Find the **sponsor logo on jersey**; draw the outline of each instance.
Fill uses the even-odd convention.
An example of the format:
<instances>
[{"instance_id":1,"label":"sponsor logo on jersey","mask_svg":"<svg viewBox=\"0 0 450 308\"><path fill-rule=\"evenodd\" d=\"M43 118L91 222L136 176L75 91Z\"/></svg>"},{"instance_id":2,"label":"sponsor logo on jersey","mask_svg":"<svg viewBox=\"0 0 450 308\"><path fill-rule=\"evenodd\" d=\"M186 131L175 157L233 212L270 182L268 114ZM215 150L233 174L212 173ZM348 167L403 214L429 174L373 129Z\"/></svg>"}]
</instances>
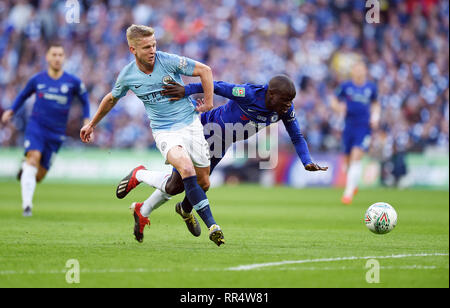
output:
<instances>
[{"instance_id":1,"label":"sponsor logo on jersey","mask_svg":"<svg viewBox=\"0 0 450 308\"><path fill-rule=\"evenodd\" d=\"M245 88L243 87L234 87L232 90L232 95L238 97L245 97Z\"/></svg>"},{"instance_id":2,"label":"sponsor logo on jersey","mask_svg":"<svg viewBox=\"0 0 450 308\"><path fill-rule=\"evenodd\" d=\"M241 115L240 119L244 121L248 121L249 119L247 116L243 115Z\"/></svg>"},{"instance_id":3,"label":"sponsor logo on jersey","mask_svg":"<svg viewBox=\"0 0 450 308\"><path fill-rule=\"evenodd\" d=\"M68 98L66 96L54 94L48 93L44 93L43 97L46 99L51 100L53 100L62 105L67 104Z\"/></svg>"},{"instance_id":4,"label":"sponsor logo on jersey","mask_svg":"<svg viewBox=\"0 0 450 308\"><path fill-rule=\"evenodd\" d=\"M180 57L180 59L178 67L180 70L184 70L187 66L188 65L187 60L185 57Z\"/></svg>"}]
</instances>

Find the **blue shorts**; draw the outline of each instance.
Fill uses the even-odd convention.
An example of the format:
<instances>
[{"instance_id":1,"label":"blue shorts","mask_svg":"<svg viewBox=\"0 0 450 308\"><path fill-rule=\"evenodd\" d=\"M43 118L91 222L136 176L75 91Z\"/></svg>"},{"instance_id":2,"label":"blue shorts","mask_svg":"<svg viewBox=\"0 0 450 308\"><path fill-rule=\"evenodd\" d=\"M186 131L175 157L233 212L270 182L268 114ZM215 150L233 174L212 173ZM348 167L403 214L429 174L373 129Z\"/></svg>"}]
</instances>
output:
<instances>
[{"instance_id":1,"label":"blue shorts","mask_svg":"<svg viewBox=\"0 0 450 308\"><path fill-rule=\"evenodd\" d=\"M51 131L43 127L31 119L28 123L25 134L25 139L24 143L25 151L25 155L29 152L27 151L35 150L39 151L42 155L40 165L46 169L49 170L53 160L56 154L59 150L61 146L65 139L65 135L62 135Z\"/></svg>"},{"instance_id":2,"label":"blue shorts","mask_svg":"<svg viewBox=\"0 0 450 308\"><path fill-rule=\"evenodd\" d=\"M351 127L347 127L345 128L342 136L344 148L344 153L348 155L354 147L360 148L364 151L368 151L370 144L371 132L369 127L363 127L353 126Z\"/></svg>"},{"instance_id":3,"label":"blue shorts","mask_svg":"<svg viewBox=\"0 0 450 308\"><path fill-rule=\"evenodd\" d=\"M218 136L216 135L214 130L205 133L205 139L208 141L210 149L210 174L220 162L224 156L226 152L231 145L225 143L224 129L221 130L222 135ZM201 114L201 122L204 127L210 123L219 123L219 119L220 115L218 111L220 109L215 109ZM215 149L213 145L217 145L221 146L220 149ZM208 131L207 127L204 129Z\"/></svg>"}]
</instances>

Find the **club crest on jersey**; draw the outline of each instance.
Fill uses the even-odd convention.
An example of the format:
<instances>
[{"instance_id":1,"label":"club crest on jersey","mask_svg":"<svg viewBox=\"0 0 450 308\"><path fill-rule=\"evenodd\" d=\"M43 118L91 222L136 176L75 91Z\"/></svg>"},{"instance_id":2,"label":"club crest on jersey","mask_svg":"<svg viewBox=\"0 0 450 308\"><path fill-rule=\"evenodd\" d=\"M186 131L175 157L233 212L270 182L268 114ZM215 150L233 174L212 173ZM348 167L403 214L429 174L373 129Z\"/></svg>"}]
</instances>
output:
<instances>
[{"instance_id":1,"label":"club crest on jersey","mask_svg":"<svg viewBox=\"0 0 450 308\"><path fill-rule=\"evenodd\" d=\"M167 85L168 84L170 83L168 82L174 82L173 78L171 76L167 75L165 76L164 76L162 80L163 84Z\"/></svg>"},{"instance_id":2,"label":"club crest on jersey","mask_svg":"<svg viewBox=\"0 0 450 308\"><path fill-rule=\"evenodd\" d=\"M276 114L271 117L271 122L273 123L277 122L279 118L278 114Z\"/></svg>"},{"instance_id":3,"label":"club crest on jersey","mask_svg":"<svg viewBox=\"0 0 450 308\"><path fill-rule=\"evenodd\" d=\"M238 97L245 97L245 88L243 87L234 87L232 90L232 95Z\"/></svg>"},{"instance_id":4,"label":"club crest on jersey","mask_svg":"<svg viewBox=\"0 0 450 308\"><path fill-rule=\"evenodd\" d=\"M61 93L65 93L64 94L68 92L69 90L69 89L68 85L64 84L62 84L60 88Z\"/></svg>"}]
</instances>

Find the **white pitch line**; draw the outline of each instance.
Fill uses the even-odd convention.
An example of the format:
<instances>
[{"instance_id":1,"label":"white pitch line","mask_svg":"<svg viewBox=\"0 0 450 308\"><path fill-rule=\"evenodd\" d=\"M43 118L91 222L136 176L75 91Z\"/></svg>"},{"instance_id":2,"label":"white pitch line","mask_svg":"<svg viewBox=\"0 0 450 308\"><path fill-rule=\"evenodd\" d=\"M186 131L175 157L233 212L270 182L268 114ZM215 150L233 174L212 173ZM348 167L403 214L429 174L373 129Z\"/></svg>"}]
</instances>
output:
<instances>
[{"instance_id":1,"label":"white pitch line","mask_svg":"<svg viewBox=\"0 0 450 308\"><path fill-rule=\"evenodd\" d=\"M400 258L415 257L443 256L449 256L449 253L421 253L419 254L404 254L385 256L365 256L361 257L353 256L348 257L328 258L315 259L295 260L289 260L277 262L261 263L257 264L241 265L240 266L227 268L227 270L234 271L252 270L267 267L277 266L291 264L299 264L321 262L333 262L353 260L376 259Z\"/></svg>"},{"instance_id":2,"label":"white pitch line","mask_svg":"<svg viewBox=\"0 0 450 308\"><path fill-rule=\"evenodd\" d=\"M413 257L447 256L450 254L446 253L421 253L419 254L407 254L384 256L373 256L357 257L353 256L349 257L311 259L291 261L286 261L266 263L258 264L244 265L222 269L218 268L198 268L192 270L194 271L220 271L227 270L234 271L258 269L258 268L283 265L292 264L299 264L319 262L332 262L352 260L375 259L400 258ZM121 273L141 273L164 272L173 272L173 269L154 268L156 269L147 268L125 269L85 269L81 268L80 272L87 274ZM49 270L45 271L33 270L0 270L0 276L9 275L32 275L55 274L65 274L67 270L60 269L58 270ZM413 266L387 266L381 268L390 269L439 269L435 266L411 265ZM321 270L350 269L345 267L335 268L315 268L296 268L296 270ZM284 271L287 268L283 268Z\"/></svg>"}]
</instances>

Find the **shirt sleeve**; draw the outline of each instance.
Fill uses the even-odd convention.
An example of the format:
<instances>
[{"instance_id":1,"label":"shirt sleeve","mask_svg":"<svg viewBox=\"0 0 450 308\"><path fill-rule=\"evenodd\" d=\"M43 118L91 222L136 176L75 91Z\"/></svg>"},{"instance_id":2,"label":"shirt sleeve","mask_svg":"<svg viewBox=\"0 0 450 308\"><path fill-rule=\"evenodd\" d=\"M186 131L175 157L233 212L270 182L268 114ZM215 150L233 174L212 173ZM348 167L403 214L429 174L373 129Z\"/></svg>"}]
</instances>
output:
<instances>
[{"instance_id":1,"label":"shirt sleeve","mask_svg":"<svg viewBox=\"0 0 450 308\"><path fill-rule=\"evenodd\" d=\"M345 97L345 84L343 83L341 84L336 88L335 93L336 97L340 100L343 100Z\"/></svg>"},{"instance_id":2,"label":"shirt sleeve","mask_svg":"<svg viewBox=\"0 0 450 308\"><path fill-rule=\"evenodd\" d=\"M374 84L376 83L372 84L372 90L371 99L370 97L371 101L371 102L375 102L378 98L378 89L376 84Z\"/></svg>"},{"instance_id":3,"label":"shirt sleeve","mask_svg":"<svg viewBox=\"0 0 450 308\"><path fill-rule=\"evenodd\" d=\"M164 61L165 65L169 71L173 73L178 74L189 76L192 76L194 72L195 65L195 61L189 58L183 56L179 56L174 54L164 53Z\"/></svg>"},{"instance_id":4,"label":"shirt sleeve","mask_svg":"<svg viewBox=\"0 0 450 308\"><path fill-rule=\"evenodd\" d=\"M282 116L282 120L289 135L297 153L304 166L312 163L312 161L307 143L302 133L301 132L299 124L296 117L293 105L286 114Z\"/></svg>"},{"instance_id":5,"label":"shirt sleeve","mask_svg":"<svg viewBox=\"0 0 450 308\"><path fill-rule=\"evenodd\" d=\"M15 114L23 105L27 99L28 98L35 92L35 76L28 81L28 82L25 87L19 94L14 101L11 109L12 109Z\"/></svg>"},{"instance_id":6,"label":"shirt sleeve","mask_svg":"<svg viewBox=\"0 0 450 308\"><path fill-rule=\"evenodd\" d=\"M88 94L86 87L82 81L79 81L78 86L76 90L76 95L79 99L83 107L83 118L85 118L85 119L90 117L90 105L89 101Z\"/></svg>"},{"instance_id":7,"label":"shirt sleeve","mask_svg":"<svg viewBox=\"0 0 450 308\"><path fill-rule=\"evenodd\" d=\"M238 85L221 81L214 81L214 92L215 94L238 102L242 102L247 101L251 99L252 91L248 85ZM203 93L203 89L201 83L193 83L185 86L185 97L196 93Z\"/></svg>"},{"instance_id":8,"label":"shirt sleeve","mask_svg":"<svg viewBox=\"0 0 450 308\"><path fill-rule=\"evenodd\" d=\"M129 89L125 81L124 75L125 77L125 70L128 68L124 68L119 75L113 89L111 93L114 98L119 99L126 95Z\"/></svg>"}]
</instances>

